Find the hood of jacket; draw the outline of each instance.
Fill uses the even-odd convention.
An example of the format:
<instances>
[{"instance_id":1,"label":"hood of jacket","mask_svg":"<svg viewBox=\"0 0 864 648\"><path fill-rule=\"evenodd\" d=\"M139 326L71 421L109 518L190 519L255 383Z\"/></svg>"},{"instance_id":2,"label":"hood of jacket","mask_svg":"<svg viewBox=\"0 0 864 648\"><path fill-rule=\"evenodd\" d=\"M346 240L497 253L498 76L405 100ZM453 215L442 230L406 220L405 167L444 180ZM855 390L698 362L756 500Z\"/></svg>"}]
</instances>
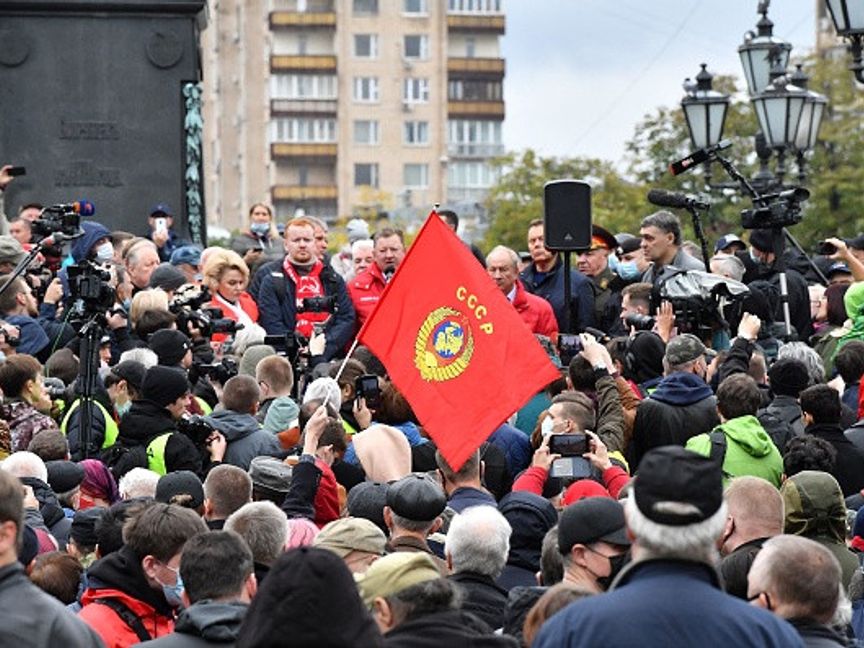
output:
<instances>
[{"instance_id":1,"label":"hood of jacket","mask_svg":"<svg viewBox=\"0 0 864 648\"><path fill-rule=\"evenodd\" d=\"M120 598L135 612L142 615L154 612L169 618L173 618L173 610L166 600L162 592L156 590L150 586L143 571L140 560L129 547L125 546L93 563L88 571L90 586L84 593L81 600L83 606L99 598Z\"/></svg>"},{"instance_id":2,"label":"hood of jacket","mask_svg":"<svg viewBox=\"0 0 864 648\"><path fill-rule=\"evenodd\" d=\"M665 377L651 394L650 399L671 405L680 406L692 405L713 395L711 388L703 379L693 373L675 372Z\"/></svg>"},{"instance_id":3,"label":"hood of jacket","mask_svg":"<svg viewBox=\"0 0 864 648\"><path fill-rule=\"evenodd\" d=\"M273 399L269 406L264 421L263 427L266 431L276 434L292 427L297 424L299 413L299 408L295 401L288 396L284 396Z\"/></svg>"},{"instance_id":4,"label":"hood of jacket","mask_svg":"<svg viewBox=\"0 0 864 648\"><path fill-rule=\"evenodd\" d=\"M732 440L751 457L764 457L770 454L775 447L773 441L757 418L751 415L747 415L729 420L719 426L724 432L728 438Z\"/></svg>"},{"instance_id":5,"label":"hood of jacket","mask_svg":"<svg viewBox=\"0 0 864 648\"><path fill-rule=\"evenodd\" d=\"M196 636L213 643L227 643L236 641L239 633L240 627L248 609L248 605L239 602L223 603L204 600L195 603L181 612L174 627L176 632Z\"/></svg>"},{"instance_id":6,"label":"hood of jacket","mask_svg":"<svg viewBox=\"0 0 864 648\"><path fill-rule=\"evenodd\" d=\"M851 285L844 295L844 306L848 318L855 320L858 316L862 314L862 308L864 308L864 283L856 282Z\"/></svg>"},{"instance_id":7,"label":"hood of jacket","mask_svg":"<svg viewBox=\"0 0 864 648\"><path fill-rule=\"evenodd\" d=\"M54 492L49 485L37 478L33 477L23 477L19 480L24 484L29 486L33 489L34 495L39 503L39 509L46 525L50 529L58 522L62 520L65 516L64 512Z\"/></svg>"},{"instance_id":8,"label":"hood of jacket","mask_svg":"<svg viewBox=\"0 0 864 648\"><path fill-rule=\"evenodd\" d=\"M20 333L20 343L16 353L22 354L36 355L46 347L50 342L48 335L36 319L25 315L11 315L4 318L6 322L10 323L18 328Z\"/></svg>"},{"instance_id":9,"label":"hood of jacket","mask_svg":"<svg viewBox=\"0 0 864 648\"><path fill-rule=\"evenodd\" d=\"M110 232L106 227L99 223L94 221L81 221L81 227L84 231L84 235L76 240L71 249L71 254L76 263L78 263L86 259L94 244L101 238L110 238Z\"/></svg>"},{"instance_id":10,"label":"hood of jacket","mask_svg":"<svg viewBox=\"0 0 864 648\"><path fill-rule=\"evenodd\" d=\"M819 471L802 471L786 480L781 487L785 512L785 533L812 538L819 536L840 542L845 542L846 523L846 509L842 491L837 481L832 475Z\"/></svg>"},{"instance_id":11,"label":"hood of jacket","mask_svg":"<svg viewBox=\"0 0 864 648\"><path fill-rule=\"evenodd\" d=\"M510 549L507 563L533 571L539 570L541 549L544 536L558 521L557 512L549 500L533 493L521 491L515 491L505 496L499 504L499 510L511 525Z\"/></svg>"},{"instance_id":12,"label":"hood of jacket","mask_svg":"<svg viewBox=\"0 0 864 648\"><path fill-rule=\"evenodd\" d=\"M119 437L128 444L142 445L148 443L150 439L164 432L176 430L176 423L166 409L151 401L141 400L134 401L129 411L122 418L119 425Z\"/></svg>"},{"instance_id":13,"label":"hood of jacket","mask_svg":"<svg viewBox=\"0 0 864 648\"><path fill-rule=\"evenodd\" d=\"M539 586L517 586L509 591L507 605L505 610L503 630L504 634L515 637L522 643L524 621L530 611L540 598L550 588Z\"/></svg>"},{"instance_id":14,"label":"hood of jacket","mask_svg":"<svg viewBox=\"0 0 864 648\"><path fill-rule=\"evenodd\" d=\"M229 410L222 410L204 418L214 427L225 436L226 441L230 443L246 437L261 429L259 422L251 414L243 414Z\"/></svg>"}]
</instances>

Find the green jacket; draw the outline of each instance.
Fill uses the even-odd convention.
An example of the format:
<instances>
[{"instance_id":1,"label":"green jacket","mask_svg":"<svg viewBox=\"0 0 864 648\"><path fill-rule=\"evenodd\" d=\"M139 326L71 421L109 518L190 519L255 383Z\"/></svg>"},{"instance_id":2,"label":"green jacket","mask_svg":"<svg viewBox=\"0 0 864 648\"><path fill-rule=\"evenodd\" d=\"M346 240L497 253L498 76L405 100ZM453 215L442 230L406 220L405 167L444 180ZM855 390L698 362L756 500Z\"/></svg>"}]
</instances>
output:
<instances>
[{"instance_id":1,"label":"green jacket","mask_svg":"<svg viewBox=\"0 0 864 648\"><path fill-rule=\"evenodd\" d=\"M724 485L733 477L744 476L753 476L763 478L779 488L783 471L782 457L773 442L756 417L748 415L729 420L714 429L724 432L726 439L726 451L723 463ZM689 439L685 448L704 456L710 456L711 444L709 434L700 434Z\"/></svg>"}]
</instances>

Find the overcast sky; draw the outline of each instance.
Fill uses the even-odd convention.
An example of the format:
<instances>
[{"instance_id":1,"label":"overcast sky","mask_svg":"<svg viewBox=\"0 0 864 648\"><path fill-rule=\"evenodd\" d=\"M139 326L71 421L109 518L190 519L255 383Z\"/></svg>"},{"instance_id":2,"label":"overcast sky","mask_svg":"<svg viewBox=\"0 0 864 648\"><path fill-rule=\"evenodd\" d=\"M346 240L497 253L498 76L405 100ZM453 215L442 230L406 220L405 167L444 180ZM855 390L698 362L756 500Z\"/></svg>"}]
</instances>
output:
<instances>
[{"instance_id":1,"label":"overcast sky","mask_svg":"<svg viewBox=\"0 0 864 648\"><path fill-rule=\"evenodd\" d=\"M743 80L737 50L747 30L755 29L757 0L505 0L508 30L501 43L507 63L505 94L507 113L503 137L509 151L531 147L546 155L598 157L618 162L637 122L655 107L677 105L683 95L682 80L695 76L704 61L713 73L734 74ZM792 57L811 51L815 40L815 0L773 0L768 16L775 22L774 34L793 43Z\"/></svg>"}]
</instances>

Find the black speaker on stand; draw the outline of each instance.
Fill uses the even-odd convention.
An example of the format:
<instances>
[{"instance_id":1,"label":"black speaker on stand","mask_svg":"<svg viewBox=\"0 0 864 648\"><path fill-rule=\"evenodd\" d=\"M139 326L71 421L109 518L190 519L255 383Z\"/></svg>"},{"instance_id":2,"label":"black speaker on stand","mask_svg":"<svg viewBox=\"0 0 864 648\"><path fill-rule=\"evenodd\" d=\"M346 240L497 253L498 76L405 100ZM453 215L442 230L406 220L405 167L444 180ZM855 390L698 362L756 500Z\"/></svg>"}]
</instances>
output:
<instances>
[{"instance_id":1,"label":"black speaker on stand","mask_svg":"<svg viewBox=\"0 0 864 648\"><path fill-rule=\"evenodd\" d=\"M570 179L562 179L548 182L544 185L544 242L547 249L564 253L564 303L565 307L563 333L571 333L571 314L572 298L570 252L590 249L592 236L591 195L591 186L586 182Z\"/></svg>"}]
</instances>

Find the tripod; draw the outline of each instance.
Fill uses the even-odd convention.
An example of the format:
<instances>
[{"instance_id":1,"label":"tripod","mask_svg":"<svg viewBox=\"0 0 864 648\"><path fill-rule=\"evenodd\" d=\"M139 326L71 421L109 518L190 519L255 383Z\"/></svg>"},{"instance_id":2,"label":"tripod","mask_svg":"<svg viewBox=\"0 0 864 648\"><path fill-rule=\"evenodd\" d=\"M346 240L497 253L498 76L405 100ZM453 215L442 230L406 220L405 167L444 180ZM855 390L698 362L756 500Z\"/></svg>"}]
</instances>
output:
<instances>
[{"instance_id":1,"label":"tripod","mask_svg":"<svg viewBox=\"0 0 864 648\"><path fill-rule=\"evenodd\" d=\"M81 453L85 459L98 454L99 448L92 446L92 428L94 401L96 392L99 361L98 353L100 340L104 330L102 320L104 316L100 314L93 314L81 329L78 336L81 338L79 372L76 381L76 393L81 401L78 408L79 416L79 444Z\"/></svg>"}]
</instances>

